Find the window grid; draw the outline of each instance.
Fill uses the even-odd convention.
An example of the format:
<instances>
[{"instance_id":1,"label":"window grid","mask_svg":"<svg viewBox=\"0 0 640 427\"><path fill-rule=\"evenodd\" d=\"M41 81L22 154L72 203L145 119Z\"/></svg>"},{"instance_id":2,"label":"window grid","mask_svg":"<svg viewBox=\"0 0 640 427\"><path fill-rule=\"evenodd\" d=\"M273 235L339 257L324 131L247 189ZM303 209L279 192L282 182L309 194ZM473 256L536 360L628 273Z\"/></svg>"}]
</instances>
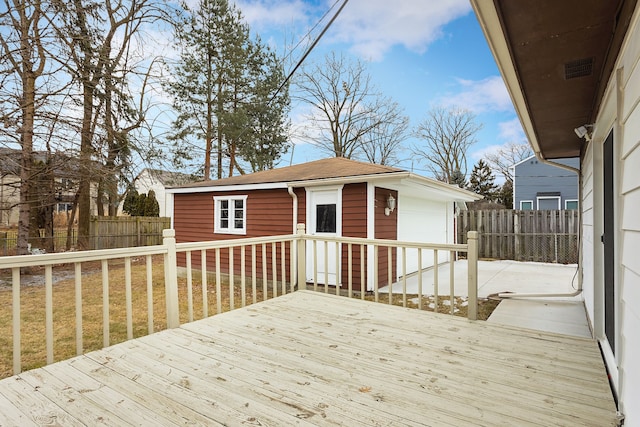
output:
<instances>
[{"instance_id":1,"label":"window grid","mask_svg":"<svg viewBox=\"0 0 640 427\"><path fill-rule=\"evenodd\" d=\"M224 234L246 234L246 203L247 195L242 196L218 196L214 197L214 232Z\"/></svg>"}]
</instances>

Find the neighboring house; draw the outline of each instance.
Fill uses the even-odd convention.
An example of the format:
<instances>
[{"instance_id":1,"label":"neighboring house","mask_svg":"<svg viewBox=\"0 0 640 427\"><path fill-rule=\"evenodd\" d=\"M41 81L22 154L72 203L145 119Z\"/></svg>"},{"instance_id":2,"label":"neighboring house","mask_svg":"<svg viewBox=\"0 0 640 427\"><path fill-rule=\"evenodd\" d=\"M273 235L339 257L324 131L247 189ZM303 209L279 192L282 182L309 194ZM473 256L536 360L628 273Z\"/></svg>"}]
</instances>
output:
<instances>
[{"instance_id":1,"label":"neighboring house","mask_svg":"<svg viewBox=\"0 0 640 427\"><path fill-rule=\"evenodd\" d=\"M292 166L168 189L167 194L172 201L172 224L178 242L202 241L290 234L295 233L297 223L306 223L306 232L312 235L388 239L418 242L454 243L454 223L456 204L479 199L478 195L448 184L422 177L400 169L339 158L332 158ZM322 281L326 271L329 284L335 285L337 276L341 285L346 282L346 254L342 254L343 262L338 273L334 262L324 267L324 246L319 244L318 278ZM380 286L386 284L388 260L386 250L378 255ZM366 254L366 282L369 289L373 289L373 249ZM418 263L417 254L409 251L406 256L407 273L416 272ZM354 289L360 289L359 256L358 252L354 257ZM392 277L397 278L402 252L392 254ZM328 259L335 259L335 246L331 243L328 248ZM422 266L427 267L433 264L433 259L425 255ZM444 253L438 261L446 261L448 254ZM310 258L313 252L309 246L307 253Z\"/></svg>"},{"instance_id":2,"label":"neighboring house","mask_svg":"<svg viewBox=\"0 0 640 427\"><path fill-rule=\"evenodd\" d=\"M134 181L135 188L138 194L148 194L149 190L153 190L160 209L159 217L168 217L171 210L167 207L165 193L166 188L183 185L195 181L193 175L183 173L166 171L157 169L145 168L137 175Z\"/></svg>"},{"instance_id":3,"label":"neighboring house","mask_svg":"<svg viewBox=\"0 0 640 427\"><path fill-rule=\"evenodd\" d=\"M43 151L35 151L33 155L34 164L44 165L48 160L51 170L43 169L40 176L46 178L45 173L53 173L53 188L50 192L37 183L34 191L45 191L47 196L52 193L52 199L51 203L55 204L54 209L55 213L71 211L78 184L78 162L62 153L50 153ZM0 148L0 226L9 227L18 225L20 195L21 150L6 148ZM97 206L96 202L97 192L97 183L91 183L91 204L92 214L97 214ZM43 185L50 185L46 181Z\"/></svg>"},{"instance_id":4,"label":"neighboring house","mask_svg":"<svg viewBox=\"0 0 640 427\"><path fill-rule=\"evenodd\" d=\"M571 157L580 158L580 206L581 215L580 258L578 280L594 336L598 340L625 426L640 426L640 255L640 113L640 7L636 0L616 0L585 2L581 0L532 0L514 1L472 0L473 6L495 57L531 146L540 158L549 160Z\"/></svg>"},{"instance_id":5,"label":"neighboring house","mask_svg":"<svg viewBox=\"0 0 640 427\"><path fill-rule=\"evenodd\" d=\"M547 210L578 209L578 175L573 171L539 161L534 155L512 166L513 186L513 209L524 210ZM554 160L558 163L576 169L580 168L580 158L569 158Z\"/></svg>"}]
</instances>

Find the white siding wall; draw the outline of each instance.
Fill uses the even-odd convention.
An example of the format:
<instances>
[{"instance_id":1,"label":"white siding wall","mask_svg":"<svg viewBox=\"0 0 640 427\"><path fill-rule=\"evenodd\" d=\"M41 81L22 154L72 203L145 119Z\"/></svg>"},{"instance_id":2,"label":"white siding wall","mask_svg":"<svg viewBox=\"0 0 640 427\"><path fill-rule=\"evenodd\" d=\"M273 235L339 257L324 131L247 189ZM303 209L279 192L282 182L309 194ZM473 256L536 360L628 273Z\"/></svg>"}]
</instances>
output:
<instances>
[{"instance_id":1,"label":"white siding wall","mask_svg":"<svg viewBox=\"0 0 640 427\"><path fill-rule=\"evenodd\" d=\"M627 417L626 425L640 425L640 348L640 254L640 177L640 17L640 11L637 8L619 68L622 68L622 86L624 95L622 105L622 115L619 119L622 125L622 145L620 151L620 190L621 198L619 207L622 212L620 219L621 236L620 253L620 333L619 360L621 377L620 386L623 409Z\"/></svg>"},{"instance_id":2,"label":"white siding wall","mask_svg":"<svg viewBox=\"0 0 640 427\"><path fill-rule=\"evenodd\" d=\"M602 141L613 127L616 160L617 226L616 232L617 250L616 264L617 328L615 365L612 371L618 375L614 380L617 386L621 410L626 417L625 425L640 426L640 329L640 119L640 7L635 13L599 113L595 128L594 142L586 149L583 160L583 253L585 303L596 332L601 338L603 326L602 263L600 236L602 229L602 199L601 195Z\"/></svg>"},{"instance_id":3,"label":"white siding wall","mask_svg":"<svg viewBox=\"0 0 640 427\"><path fill-rule=\"evenodd\" d=\"M599 243L599 239L595 239L594 222L594 199L593 184L594 176L593 153L593 144L590 144L583 159L582 168L582 184L583 190L580 205L582 212L582 250L583 280L583 295L586 309L592 322L594 318L594 269L592 268L595 264L595 242Z\"/></svg>"},{"instance_id":4,"label":"white siding wall","mask_svg":"<svg viewBox=\"0 0 640 427\"><path fill-rule=\"evenodd\" d=\"M452 203L434 201L410 197L403 193L399 198L398 215L398 240L412 242L443 243L453 243L453 221L454 217ZM407 275L417 271L417 250L407 250ZM433 266L433 253L429 251L423 251L422 268ZM398 249L398 275L402 276L402 252ZM438 262L448 261L449 253L438 253Z\"/></svg>"},{"instance_id":5,"label":"white siding wall","mask_svg":"<svg viewBox=\"0 0 640 427\"><path fill-rule=\"evenodd\" d=\"M135 183L136 191L141 194L143 193L147 194L151 190L155 191L155 196L158 202L160 211L158 216L163 217L169 216L170 211L167 207L166 201L165 188L163 184L153 176L145 169L138 178Z\"/></svg>"}]
</instances>

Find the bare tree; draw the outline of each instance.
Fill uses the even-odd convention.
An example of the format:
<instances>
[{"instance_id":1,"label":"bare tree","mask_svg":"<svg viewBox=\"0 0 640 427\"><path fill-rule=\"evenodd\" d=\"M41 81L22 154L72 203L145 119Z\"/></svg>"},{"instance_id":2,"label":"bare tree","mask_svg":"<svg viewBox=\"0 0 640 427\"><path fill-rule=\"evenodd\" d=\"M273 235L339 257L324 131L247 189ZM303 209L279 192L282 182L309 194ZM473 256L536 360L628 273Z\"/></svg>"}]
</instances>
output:
<instances>
[{"instance_id":1,"label":"bare tree","mask_svg":"<svg viewBox=\"0 0 640 427\"><path fill-rule=\"evenodd\" d=\"M403 114L403 109L395 102L388 98L379 98L377 107L369 108L376 113L369 116L368 120L367 131L363 133L362 138L361 149L368 162L384 165L393 165L399 162L398 155L402 147L402 143L408 138L409 118Z\"/></svg>"},{"instance_id":2,"label":"bare tree","mask_svg":"<svg viewBox=\"0 0 640 427\"><path fill-rule=\"evenodd\" d=\"M0 55L3 103L1 113L4 128L10 128L16 131L17 141L21 149L20 170L20 196L17 250L18 254L26 254L28 250L28 242L30 233L33 175L33 160L34 134L37 104L42 100L38 98L37 85L38 79L43 75L48 57L44 47L41 33L45 24L44 13L40 1L4 0L0 19L3 29L0 33Z\"/></svg>"},{"instance_id":3,"label":"bare tree","mask_svg":"<svg viewBox=\"0 0 640 427\"><path fill-rule=\"evenodd\" d=\"M505 180L513 182L513 178L510 167L529 157L533 154L529 145L525 143L508 142L495 152L484 155L485 159L489 166L500 175L504 176Z\"/></svg>"},{"instance_id":4,"label":"bare tree","mask_svg":"<svg viewBox=\"0 0 640 427\"><path fill-rule=\"evenodd\" d=\"M450 183L455 174L459 171L466 176L467 170L467 153L469 149L476 141L476 134L482 128L482 124L477 123L474 114L470 111L454 107L447 108L437 107L430 110L425 118L417 127L414 132L414 136L424 142L420 145L415 145L412 150L414 155L425 161L427 167L436 179L442 181Z\"/></svg>"},{"instance_id":5,"label":"bare tree","mask_svg":"<svg viewBox=\"0 0 640 427\"><path fill-rule=\"evenodd\" d=\"M296 83L301 94L297 98L312 107L312 111L307 117L311 125L305 137L336 157L352 158L361 151L362 137L376 125L377 121L372 119L375 115L380 104L374 100L379 97L372 84L363 63L358 60L351 61L332 52L325 57L325 61L303 69Z\"/></svg>"},{"instance_id":6,"label":"bare tree","mask_svg":"<svg viewBox=\"0 0 640 427\"><path fill-rule=\"evenodd\" d=\"M123 0L88 1L80 0L53 0L60 16L54 23L59 40L66 49L67 57L62 57L61 62L81 91L79 103L82 109L80 124L80 163L78 197L78 245L81 249L90 246L88 241L91 212L91 183L99 181L101 177L96 175L95 163L97 129L102 125L106 127L108 138L117 134L111 122L113 110L109 111L107 120L99 107L106 100L109 109L109 98L114 95L115 67L124 63L134 37L144 22L150 22L157 18L156 9L150 0L141 0L132 2ZM122 139L113 138L107 145L109 149L121 150Z\"/></svg>"}]
</instances>

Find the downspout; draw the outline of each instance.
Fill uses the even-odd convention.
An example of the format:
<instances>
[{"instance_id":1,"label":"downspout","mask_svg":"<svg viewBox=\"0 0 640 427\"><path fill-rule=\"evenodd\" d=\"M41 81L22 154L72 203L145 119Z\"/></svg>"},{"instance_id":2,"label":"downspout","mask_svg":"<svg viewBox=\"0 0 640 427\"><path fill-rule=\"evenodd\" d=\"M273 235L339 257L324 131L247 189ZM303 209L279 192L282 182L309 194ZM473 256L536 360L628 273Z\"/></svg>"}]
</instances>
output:
<instances>
[{"instance_id":1,"label":"downspout","mask_svg":"<svg viewBox=\"0 0 640 427\"><path fill-rule=\"evenodd\" d=\"M298 211L298 200L297 196L294 191L294 188L290 185L287 186L289 195L292 197L293 203L293 210L292 214L293 222L293 229L292 233L297 234ZM291 251L291 258L293 267L291 270L291 281L293 282L294 278L297 278L298 274L298 266L297 261L298 247L299 241L295 240L292 246Z\"/></svg>"},{"instance_id":2,"label":"downspout","mask_svg":"<svg viewBox=\"0 0 640 427\"><path fill-rule=\"evenodd\" d=\"M294 191L294 188L290 185L288 185L288 192L291 197L292 197L293 201L293 210L292 214L293 220L293 233L296 233L298 220L298 200L297 196Z\"/></svg>"},{"instance_id":3,"label":"downspout","mask_svg":"<svg viewBox=\"0 0 640 427\"><path fill-rule=\"evenodd\" d=\"M579 199L578 211L579 221L578 240L577 244L579 257L578 262L578 272L581 272L582 266L582 251L580 247L581 243L582 229L582 215L581 211L582 207L582 177L579 169L559 163L548 160L543 158L541 152L535 152L535 156L540 162L576 173L579 181L578 185ZM578 287L575 292L567 293L503 293L493 294L500 298L540 298L571 297L579 295L583 290L583 279L582 274L578 274Z\"/></svg>"}]
</instances>

